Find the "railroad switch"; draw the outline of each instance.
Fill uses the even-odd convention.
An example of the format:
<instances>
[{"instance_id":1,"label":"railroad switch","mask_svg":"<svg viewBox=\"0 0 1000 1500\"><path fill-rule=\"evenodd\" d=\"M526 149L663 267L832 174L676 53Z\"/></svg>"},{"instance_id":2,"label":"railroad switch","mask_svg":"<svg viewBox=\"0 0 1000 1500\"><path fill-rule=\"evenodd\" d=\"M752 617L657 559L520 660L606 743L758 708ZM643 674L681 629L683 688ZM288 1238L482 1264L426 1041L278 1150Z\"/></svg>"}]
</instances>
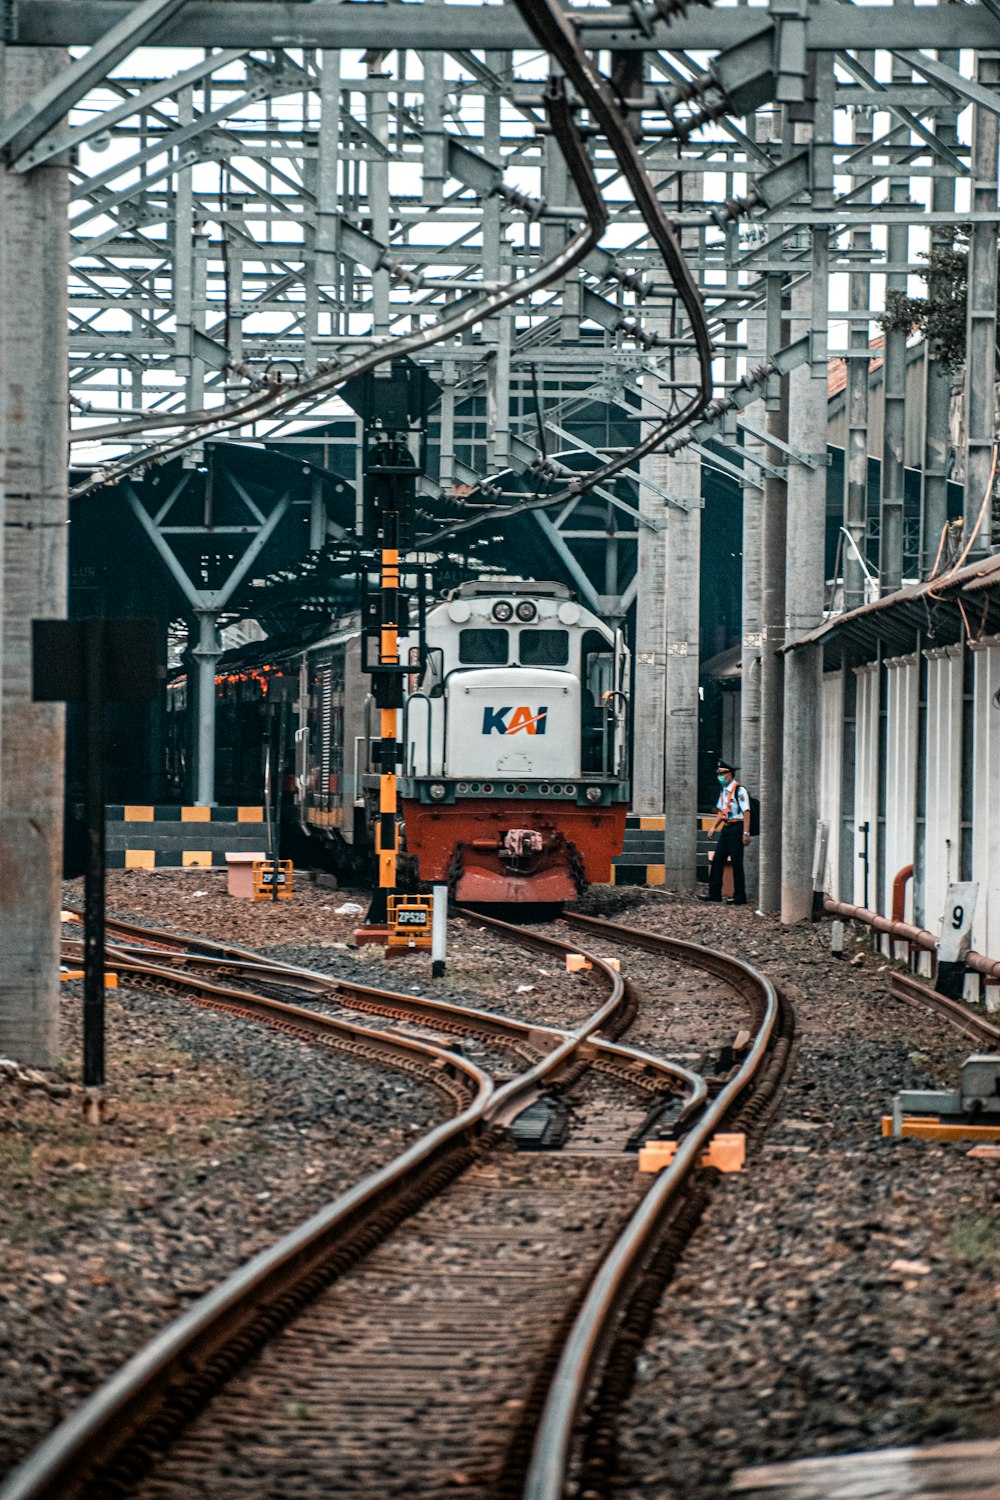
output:
<instances>
[{"instance_id":1,"label":"railroad switch","mask_svg":"<svg viewBox=\"0 0 1000 1500\"><path fill-rule=\"evenodd\" d=\"M685 1095L677 1094L661 1098L652 1104L644 1119L630 1137L625 1148L627 1152L638 1153L649 1140L662 1140L679 1127L678 1123L687 1106Z\"/></svg>"},{"instance_id":2,"label":"railroad switch","mask_svg":"<svg viewBox=\"0 0 1000 1500\"><path fill-rule=\"evenodd\" d=\"M903 1090L894 1097L892 1115L882 1117L882 1133L883 1137L1000 1142L1000 1054L973 1054L962 1064L959 1090Z\"/></svg>"},{"instance_id":3,"label":"railroad switch","mask_svg":"<svg viewBox=\"0 0 1000 1500\"><path fill-rule=\"evenodd\" d=\"M510 1137L518 1149L528 1151L557 1150L565 1144L569 1127L569 1107L562 1098L546 1094L535 1100L512 1121L509 1128Z\"/></svg>"},{"instance_id":4,"label":"railroad switch","mask_svg":"<svg viewBox=\"0 0 1000 1500\"><path fill-rule=\"evenodd\" d=\"M721 1172L728 1173L741 1171L745 1163L745 1134L741 1132L724 1133L720 1132L712 1137L707 1148L701 1155L698 1163L700 1167L712 1167ZM648 1141L639 1151L638 1171L645 1173L655 1173L671 1165L680 1145L679 1141Z\"/></svg>"}]
</instances>

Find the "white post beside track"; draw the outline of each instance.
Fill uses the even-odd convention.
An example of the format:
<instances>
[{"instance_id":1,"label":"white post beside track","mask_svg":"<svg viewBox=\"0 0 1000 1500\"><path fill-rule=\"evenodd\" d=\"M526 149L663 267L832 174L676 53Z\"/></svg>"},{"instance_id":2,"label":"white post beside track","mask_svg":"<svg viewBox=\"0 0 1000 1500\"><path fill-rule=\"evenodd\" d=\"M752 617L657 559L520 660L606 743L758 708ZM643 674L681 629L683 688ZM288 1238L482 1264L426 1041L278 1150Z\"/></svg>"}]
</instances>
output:
<instances>
[{"instance_id":1,"label":"white post beside track","mask_svg":"<svg viewBox=\"0 0 1000 1500\"><path fill-rule=\"evenodd\" d=\"M446 884L433 885L432 940L432 977L438 978L444 976L446 956L447 938L448 888Z\"/></svg>"}]
</instances>

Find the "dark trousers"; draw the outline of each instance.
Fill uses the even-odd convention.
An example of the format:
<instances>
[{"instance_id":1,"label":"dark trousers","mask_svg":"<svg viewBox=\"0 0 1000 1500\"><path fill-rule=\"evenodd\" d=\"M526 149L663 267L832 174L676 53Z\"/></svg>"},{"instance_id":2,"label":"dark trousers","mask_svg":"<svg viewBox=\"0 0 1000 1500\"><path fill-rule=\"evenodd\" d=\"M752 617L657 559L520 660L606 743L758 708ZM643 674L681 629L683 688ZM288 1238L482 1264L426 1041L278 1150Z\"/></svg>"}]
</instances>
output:
<instances>
[{"instance_id":1,"label":"dark trousers","mask_svg":"<svg viewBox=\"0 0 1000 1500\"><path fill-rule=\"evenodd\" d=\"M744 868L743 824L742 820L726 824L714 841L715 853L710 867L709 890L710 897L717 900L721 898L723 873L727 858L732 861L734 885L734 901L741 904L746 903L746 894Z\"/></svg>"}]
</instances>

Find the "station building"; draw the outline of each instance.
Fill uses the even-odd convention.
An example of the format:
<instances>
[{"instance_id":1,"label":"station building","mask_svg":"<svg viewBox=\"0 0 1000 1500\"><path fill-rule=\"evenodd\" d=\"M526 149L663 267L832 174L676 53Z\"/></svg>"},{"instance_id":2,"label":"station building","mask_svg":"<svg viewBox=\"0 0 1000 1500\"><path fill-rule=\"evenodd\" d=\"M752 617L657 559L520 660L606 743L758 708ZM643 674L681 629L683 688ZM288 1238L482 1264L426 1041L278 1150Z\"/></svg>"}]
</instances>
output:
<instances>
[{"instance_id":1,"label":"station building","mask_svg":"<svg viewBox=\"0 0 1000 1500\"><path fill-rule=\"evenodd\" d=\"M829 825L824 889L834 898L892 916L895 884L905 887L902 919L935 932L939 930L950 882L979 882L971 946L984 954L1000 954L1000 556L995 555L830 618L787 651L821 651L823 668L820 816Z\"/></svg>"}]
</instances>

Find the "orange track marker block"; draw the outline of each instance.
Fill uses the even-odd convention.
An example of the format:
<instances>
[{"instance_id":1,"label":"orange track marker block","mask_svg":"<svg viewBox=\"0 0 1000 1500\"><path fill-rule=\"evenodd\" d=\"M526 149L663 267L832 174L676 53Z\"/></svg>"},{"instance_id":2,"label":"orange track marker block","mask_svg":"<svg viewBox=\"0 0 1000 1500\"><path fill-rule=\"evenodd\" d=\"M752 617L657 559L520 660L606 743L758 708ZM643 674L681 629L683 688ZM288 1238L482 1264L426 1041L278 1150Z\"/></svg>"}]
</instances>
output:
<instances>
[{"instance_id":1,"label":"orange track marker block","mask_svg":"<svg viewBox=\"0 0 1000 1500\"><path fill-rule=\"evenodd\" d=\"M1000 1126L985 1126L962 1123L943 1123L932 1117L903 1116L900 1138L912 1138L945 1141L1000 1142ZM882 1121L882 1136L889 1137L893 1136L893 1121L891 1116L883 1116Z\"/></svg>"},{"instance_id":2,"label":"orange track marker block","mask_svg":"<svg viewBox=\"0 0 1000 1500\"><path fill-rule=\"evenodd\" d=\"M590 961L585 958L583 954L575 953L566 954L566 968L568 972L575 973L583 970L592 968Z\"/></svg>"},{"instance_id":3,"label":"orange track marker block","mask_svg":"<svg viewBox=\"0 0 1000 1500\"><path fill-rule=\"evenodd\" d=\"M699 1167L713 1167L722 1172L736 1172L742 1170L745 1163L745 1134L720 1132L711 1138L708 1146L699 1159ZM670 1165L676 1156L679 1143L674 1141L649 1141L640 1149L638 1171L655 1173Z\"/></svg>"}]
</instances>

